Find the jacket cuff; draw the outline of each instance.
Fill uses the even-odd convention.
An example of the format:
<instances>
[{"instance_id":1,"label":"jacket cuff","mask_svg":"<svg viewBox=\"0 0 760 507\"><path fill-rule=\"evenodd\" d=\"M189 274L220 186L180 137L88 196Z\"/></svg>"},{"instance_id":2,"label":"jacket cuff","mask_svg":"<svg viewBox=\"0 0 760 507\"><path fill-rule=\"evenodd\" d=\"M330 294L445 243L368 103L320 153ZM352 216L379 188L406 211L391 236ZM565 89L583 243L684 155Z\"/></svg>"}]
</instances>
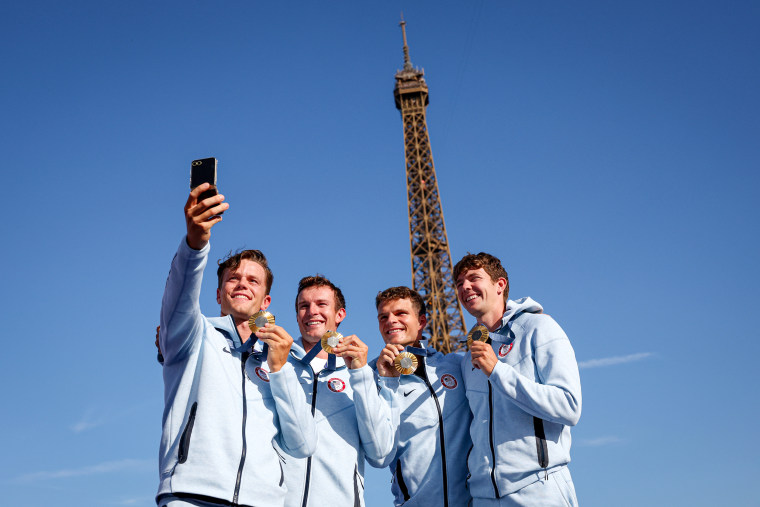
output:
<instances>
[{"instance_id":1,"label":"jacket cuff","mask_svg":"<svg viewBox=\"0 0 760 507\"><path fill-rule=\"evenodd\" d=\"M270 383L276 383L279 385L286 382L285 377L288 371L294 371L293 365L289 362L286 362L279 371L275 372L267 372L270 379Z\"/></svg>"},{"instance_id":2,"label":"jacket cuff","mask_svg":"<svg viewBox=\"0 0 760 507\"><path fill-rule=\"evenodd\" d=\"M182 238L180 246L178 249L178 254L187 259L202 258L207 256L210 249L210 240L201 250L196 250L190 247L187 242L187 234Z\"/></svg>"},{"instance_id":3,"label":"jacket cuff","mask_svg":"<svg viewBox=\"0 0 760 507\"><path fill-rule=\"evenodd\" d=\"M349 379L352 385L352 386L362 384L368 382L374 383L374 372L370 366L365 364L365 365L359 368L353 369L348 369L349 375Z\"/></svg>"}]
</instances>

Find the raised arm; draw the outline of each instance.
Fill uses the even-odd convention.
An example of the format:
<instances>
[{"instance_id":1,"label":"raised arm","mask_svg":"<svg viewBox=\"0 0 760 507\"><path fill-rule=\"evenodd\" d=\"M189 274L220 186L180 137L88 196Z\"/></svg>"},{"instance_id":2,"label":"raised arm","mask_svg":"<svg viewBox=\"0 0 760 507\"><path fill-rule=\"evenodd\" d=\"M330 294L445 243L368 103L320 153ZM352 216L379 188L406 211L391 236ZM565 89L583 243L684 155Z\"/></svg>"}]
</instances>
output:
<instances>
[{"instance_id":1,"label":"raised arm","mask_svg":"<svg viewBox=\"0 0 760 507\"><path fill-rule=\"evenodd\" d=\"M203 272L206 264L209 248L210 228L220 221L221 217L206 221L211 216L228 208L222 195L213 196L198 203L197 198L200 193L208 188L208 184L203 184L191 191L184 208L187 234L183 239L172 262L162 301L159 338L159 348L164 357L164 364L168 366L184 357L195 339L202 335L202 317L200 311L199 299Z\"/></svg>"}]
</instances>

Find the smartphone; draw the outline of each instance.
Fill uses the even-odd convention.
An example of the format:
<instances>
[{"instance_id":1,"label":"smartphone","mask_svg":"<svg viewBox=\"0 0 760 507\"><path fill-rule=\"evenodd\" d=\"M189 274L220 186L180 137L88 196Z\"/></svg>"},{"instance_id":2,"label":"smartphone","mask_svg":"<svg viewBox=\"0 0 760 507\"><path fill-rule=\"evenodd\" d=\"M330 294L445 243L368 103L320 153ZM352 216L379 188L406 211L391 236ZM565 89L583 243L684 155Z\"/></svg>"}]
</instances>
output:
<instances>
[{"instance_id":1,"label":"smartphone","mask_svg":"<svg viewBox=\"0 0 760 507\"><path fill-rule=\"evenodd\" d=\"M193 160L191 166L191 171L190 186L191 190L204 183L208 183L212 186L207 190L201 193L198 198L198 202L218 194L216 185L217 175L217 159L212 157L203 159Z\"/></svg>"}]
</instances>

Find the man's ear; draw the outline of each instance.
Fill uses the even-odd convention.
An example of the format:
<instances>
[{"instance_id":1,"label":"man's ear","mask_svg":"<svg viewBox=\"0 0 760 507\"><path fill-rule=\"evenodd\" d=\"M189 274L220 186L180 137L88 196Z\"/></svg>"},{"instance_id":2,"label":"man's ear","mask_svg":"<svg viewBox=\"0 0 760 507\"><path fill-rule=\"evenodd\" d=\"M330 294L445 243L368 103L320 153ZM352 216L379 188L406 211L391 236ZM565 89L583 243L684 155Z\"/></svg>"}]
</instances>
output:
<instances>
[{"instance_id":1,"label":"man's ear","mask_svg":"<svg viewBox=\"0 0 760 507\"><path fill-rule=\"evenodd\" d=\"M261 310L265 310L270 306L271 302L271 297L270 295L266 295L261 305Z\"/></svg>"},{"instance_id":2,"label":"man's ear","mask_svg":"<svg viewBox=\"0 0 760 507\"><path fill-rule=\"evenodd\" d=\"M336 326L342 322L345 318L347 314L345 308L342 308L337 312L336 317Z\"/></svg>"},{"instance_id":3,"label":"man's ear","mask_svg":"<svg viewBox=\"0 0 760 507\"><path fill-rule=\"evenodd\" d=\"M221 304L221 290L218 288L217 287L216 294L216 300L217 304Z\"/></svg>"},{"instance_id":4,"label":"man's ear","mask_svg":"<svg viewBox=\"0 0 760 507\"><path fill-rule=\"evenodd\" d=\"M505 278L501 277L496 281L498 288L498 293L499 295L503 294L505 290L507 285L507 281Z\"/></svg>"},{"instance_id":5,"label":"man's ear","mask_svg":"<svg viewBox=\"0 0 760 507\"><path fill-rule=\"evenodd\" d=\"M419 316L419 321L421 328L420 326L420 331L424 330L428 322L425 314Z\"/></svg>"}]
</instances>

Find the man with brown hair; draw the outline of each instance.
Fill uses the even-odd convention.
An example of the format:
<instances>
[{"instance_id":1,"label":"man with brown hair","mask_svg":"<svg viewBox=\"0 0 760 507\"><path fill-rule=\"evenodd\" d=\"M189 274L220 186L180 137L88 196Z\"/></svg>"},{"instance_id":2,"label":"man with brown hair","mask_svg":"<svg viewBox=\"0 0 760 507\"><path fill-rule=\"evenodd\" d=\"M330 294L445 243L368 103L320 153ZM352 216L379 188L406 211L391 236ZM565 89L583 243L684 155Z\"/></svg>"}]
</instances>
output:
<instances>
[{"instance_id":1,"label":"man with brown hair","mask_svg":"<svg viewBox=\"0 0 760 507\"><path fill-rule=\"evenodd\" d=\"M393 447L393 429L388 406L380 398L372 369L367 364L368 347L355 335L343 337L329 355L322 347L321 341L326 332L335 332L346 316L346 304L342 291L323 275L303 277L299 283L295 303L298 324L301 335L292 345L290 361L306 394L319 435L319 446L313 456L306 459L287 458L285 466L285 479L288 490L285 507L360 506L364 506L364 460L383 460Z\"/></svg>"},{"instance_id":2,"label":"man with brown hair","mask_svg":"<svg viewBox=\"0 0 760 507\"><path fill-rule=\"evenodd\" d=\"M473 447L468 459L470 476L468 483L474 506L557 506L578 505L568 466L570 459L570 428L578 422L581 410L581 387L575 355L567 336L552 318L542 313L542 307L530 298L508 300L509 285L507 273L498 258L482 252L466 255L455 265L453 274L459 301L484 329L478 335L487 336L487 341L474 340L462 364L464 381L473 418L470 431Z\"/></svg>"},{"instance_id":3,"label":"man with brown hair","mask_svg":"<svg viewBox=\"0 0 760 507\"><path fill-rule=\"evenodd\" d=\"M201 314L199 300L202 277L208 254L211 228L221 220L220 213L228 208L221 194L198 201L199 195L209 187L205 183L191 191L185 206L186 233L173 260L162 303L159 337L160 350L163 354L164 397L165 401L160 449L160 483L156 499L160 507L235 505L283 505L285 493L282 458L274 447L275 443L292 456L304 457L313 454L317 443L317 433L293 368L287 361L292 339L283 328L269 323L253 335L247 323L251 315L268 307L271 301L269 293L273 278L265 256L259 250L247 250L222 262L218 270L217 301L220 305L222 317L208 318Z\"/></svg>"},{"instance_id":4,"label":"man with brown hair","mask_svg":"<svg viewBox=\"0 0 760 507\"><path fill-rule=\"evenodd\" d=\"M469 431L471 418L461 374L462 353L445 355L431 348L423 348L423 331L427 323L426 305L419 293L405 286L389 288L377 294L376 301L379 330L386 345L375 363L380 383L392 393L390 400L396 434L394 450L385 460L370 463L379 467L389 466L393 480L391 488L396 506L412 507L433 505L446 507L468 505L471 498L466 486L466 455L471 446ZM395 366L395 360L402 351L413 353L417 363L416 369L402 376Z\"/></svg>"}]
</instances>

